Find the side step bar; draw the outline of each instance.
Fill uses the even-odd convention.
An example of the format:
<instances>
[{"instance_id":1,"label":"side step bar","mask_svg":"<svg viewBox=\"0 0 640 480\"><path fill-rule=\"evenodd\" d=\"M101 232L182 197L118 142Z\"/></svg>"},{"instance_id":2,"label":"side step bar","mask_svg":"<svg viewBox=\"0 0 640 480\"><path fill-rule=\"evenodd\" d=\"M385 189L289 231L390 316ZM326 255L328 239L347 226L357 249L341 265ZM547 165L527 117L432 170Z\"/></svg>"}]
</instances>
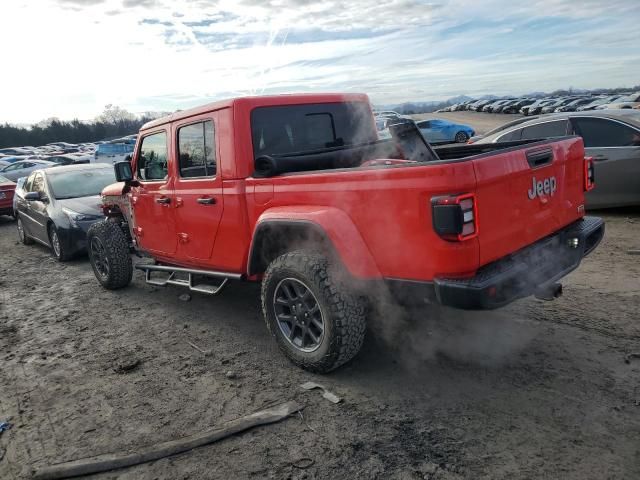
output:
<instances>
[{"instance_id":1,"label":"side step bar","mask_svg":"<svg viewBox=\"0 0 640 480\"><path fill-rule=\"evenodd\" d=\"M191 291L212 295L218 295L230 280L242 280L242 275L238 274L206 270L190 269L178 267L150 264L138 264L134 267L145 272L145 280L147 284L158 286L174 285L186 287ZM220 284L215 286L204 284L194 284L194 278L196 275L222 279ZM152 279L152 272L164 272L169 274L169 277L165 279ZM188 279L177 278L175 274L186 274Z\"/></svg>"}]
</instances>

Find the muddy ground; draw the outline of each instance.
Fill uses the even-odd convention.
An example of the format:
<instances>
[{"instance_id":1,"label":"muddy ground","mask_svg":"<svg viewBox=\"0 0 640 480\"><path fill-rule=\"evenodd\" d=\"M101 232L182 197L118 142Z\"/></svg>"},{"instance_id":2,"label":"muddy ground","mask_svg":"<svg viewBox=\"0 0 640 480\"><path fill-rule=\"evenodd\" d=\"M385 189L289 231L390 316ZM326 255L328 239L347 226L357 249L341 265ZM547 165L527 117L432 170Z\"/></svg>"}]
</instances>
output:
<instances>
[{"instance_id":1,"label":"muddy ground","mask_svg":"<svg viewBox=\"0 0 640 480\"><path fill-rule=\"evenodd\" d=\"M527 298L497 312L475 313L427 310L409 311L391 305L375 316L362 353L345 367L327 376L311 375L289 364L279 352L260 317L258 285L234 283L219 297L196 295L185 303L180 287L158 288L145 285L139 272L129 288L114 292L99 288L86 258L59 265L44 247L19 245L14 222L0 216L0 421L10 421L14 427L0 435L0 479L28 479L32 468L107 452L135 451L138 447L198 432L281 401L295 399L306 404L303 414L179 456L92 477L96 479L229 479L241 478L310 479L640 479L640 358L624 359L627 354L640 351L640 257L627 252L640 249L640 209L605 213L607 232L603 244L565 283L565 296L551 304ZM344 399L339 405L330 404L316 392L303 392L299 385L310 380L322 383Z\"/></svg>"}]
</instances>

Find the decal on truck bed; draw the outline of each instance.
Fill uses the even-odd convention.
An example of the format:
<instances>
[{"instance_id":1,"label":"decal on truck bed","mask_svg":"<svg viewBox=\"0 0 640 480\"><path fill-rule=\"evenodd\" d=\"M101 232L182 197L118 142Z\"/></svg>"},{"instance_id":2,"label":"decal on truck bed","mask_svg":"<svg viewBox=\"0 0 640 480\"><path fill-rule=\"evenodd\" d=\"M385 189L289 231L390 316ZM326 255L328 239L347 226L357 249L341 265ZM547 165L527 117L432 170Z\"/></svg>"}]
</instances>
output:
<instances>
[{"instance_id":1,"label":"decal on truck bed","mask_svg":"<svg viewBox=\"0 0 640 480\"><path fill-rule=\"evenodd\" d=\"M556 180L555 176L552 176L539 181L538 182L534 176L532 182L532 188L528 190L528 195L529 199L533 200L536 196L549 195L553 196L556 190Z\"/></svg>"}]
</instances>

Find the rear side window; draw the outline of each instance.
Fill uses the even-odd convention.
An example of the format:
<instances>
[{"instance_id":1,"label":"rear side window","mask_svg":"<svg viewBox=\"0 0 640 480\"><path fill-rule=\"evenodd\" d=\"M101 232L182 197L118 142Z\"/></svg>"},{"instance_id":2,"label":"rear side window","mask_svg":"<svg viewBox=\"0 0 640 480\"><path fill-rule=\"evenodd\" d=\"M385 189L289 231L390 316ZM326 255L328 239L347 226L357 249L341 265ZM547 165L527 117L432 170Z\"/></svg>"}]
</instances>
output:
<instances>
[{"instance_id":1,"label":"rear side window","mask_svg":"<svg viewBox=\"0 0 640 480\"><path fill-rule=\"evenodd\" d=\"M212 177L216 175L216 157L214 131L213 121L209 121L201 122L183 127L178 130L178 152L180 176L184 178L205 177Z\"/></svg>"},{"instance_id":2,"label":"rear side window","mask_svg":"<svg viewBox=\"0 0 640 480\"><path fill-rule=\"evenodd\" d=\"M522 129L516 129L501 136L498 140L500 142L504 142L517 141L521 139Z\"/></svg>"},{"instance_id":3,"label":"rear side window","mask_svg":"<svg viewBox=\"0 0 640 480\"><path fill-rule=\"evenodd\" d=\"M165 131L147 136L143 139L140 150L137 165L138 178L143 181L164 180L167 176L168 167L167 164L167 136Z\"/></svg>"},{"instance_id":4,"label":"rear side window","mask_svg":"<svg viewBox=\"0 0 640 480\"><path fill-rule=\"evenodd\" d=\"M251 112L251 120L254 156L287 154L354 145L377 141L377 133L372 120L370 106L364 102L343 102L341 103L313 104L266 107L258 107Z\"/></svg>"},{"instance_id":5,"label":"rear side window","mask_svg":"<svg viewBox=\"0 0 640 480\"><path fill-rule=\"evenodd\" d=\"M575 118L571 120L575 124L576 132L583 137L585 148L636 146L640 146L640 131L634 129L630 127L614 121L597 118Z\"/></svg>"},{"instance_id":6,"label":"rear side window","mask_svg":"<svg viewBox=\"0 0 640 480\"><path fill-rule=\"evenodd\" d=\"M559 121L554 121L542 123L522 128L522 139L540 139L563 136L567 134L568 120L557 120Z\"/></svg>"}]
</instances>

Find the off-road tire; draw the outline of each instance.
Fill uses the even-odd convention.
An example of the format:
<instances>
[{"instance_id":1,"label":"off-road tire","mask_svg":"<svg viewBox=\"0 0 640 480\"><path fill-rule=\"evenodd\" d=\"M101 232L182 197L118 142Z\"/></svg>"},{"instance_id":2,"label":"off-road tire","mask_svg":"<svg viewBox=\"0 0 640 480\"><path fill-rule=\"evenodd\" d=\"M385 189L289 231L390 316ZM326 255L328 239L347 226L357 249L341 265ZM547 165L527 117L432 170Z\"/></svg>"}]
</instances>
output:
<instances>
[{"instance_id":1,"label":"off-road tire","mask_svg":"<svg viewBox=\"0 0 640 480\"><path fill-rule=\"evenodd\" d=\"M263 276L261 295L263 315L269 331L275 338L281 350L293 363L302 368L315 373L327 373L350 361L358 354L363 344L366 330L366 304L363 297L353 294L348 287L346 273L337 265L332 263L323 254L301 251L294 251L282 255L271 262ZM313 295L317 301L323 316L324 336L316 351L306 352L296 347L289 342L281 330L276 316L274 295L277 287L283 279L293 279L302 283Z\"/></svg>"},{"instance_id":2,"label":"off-road tire","mask_svg":"<svg viewBox=\"0 0 640 480\"><path fill-rule=\"evenodd\" d=\"M67 250L60 238L56 228L53 223L49 223L47 230L52 255L60 262L65 262L71 259L73 255L70 254ZM57 238L58 246L58 252L54 245L55 238Z\"/></svg>"},{"instance_id":3,"label":"off-road tire","mask_svg":"<svg viewBox=\"0 0 640 480\"><path fill-rule=\"evenodd\" d=\"M128 286L132 279L133 273L133 268L128 239L120 226L108 220L103 220L92 225L89 229L87 235L87 249L94 274L103 287L110 290L114 290ZM95 238L104 248L104 256L103 261L107 263L108 267L108 271L97 267L96 259L91 245Z\"/></svg>"},{"instance_id":4,"label":"off-road tire","mask_svg":"<svg viewBox=\"0 0 640 480\"><path fill-rule=\"evenodd\" d=\"M34 241L31 237L30 238L24 229L24 225L19 215L16 216L17 224L16 222L16 227L18 230L18 235L20 242L24 245L31 245L35 242ZM22 233L20 233L20 228L22 228Z\"/></svg>"}]
</instances>

